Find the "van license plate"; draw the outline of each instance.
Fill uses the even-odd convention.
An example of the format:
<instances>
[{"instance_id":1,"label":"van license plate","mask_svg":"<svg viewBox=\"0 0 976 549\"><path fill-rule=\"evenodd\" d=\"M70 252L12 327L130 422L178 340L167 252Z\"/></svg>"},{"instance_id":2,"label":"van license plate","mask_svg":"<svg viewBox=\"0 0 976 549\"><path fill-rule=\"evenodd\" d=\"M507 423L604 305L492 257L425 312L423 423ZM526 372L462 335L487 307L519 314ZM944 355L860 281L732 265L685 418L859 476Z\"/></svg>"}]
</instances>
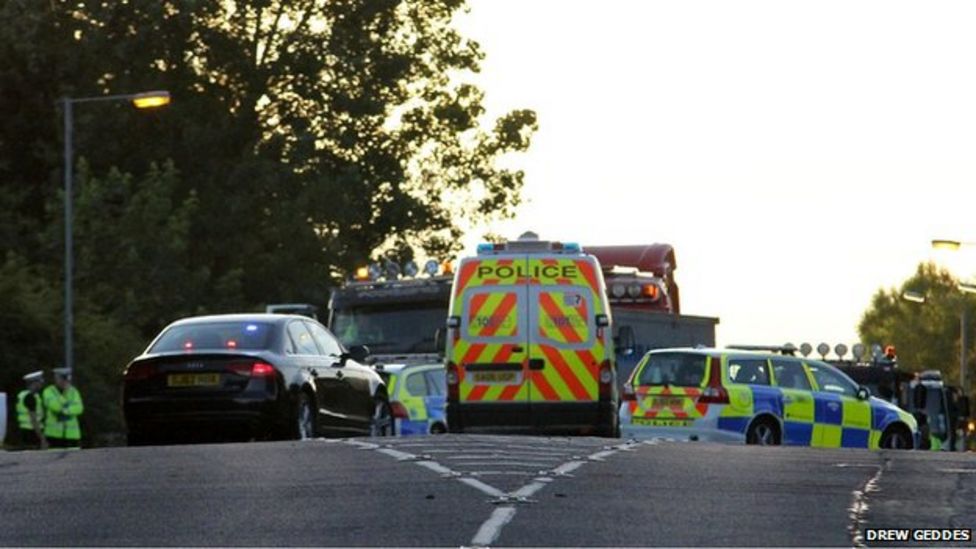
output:
<instances>
[{"instance_id":1,"label":"van license plate","mask_svg":"<svg viewBox=\"0 0 976 549\"><path fill-rule=\"evenodd\" d=\"M220 384L220 375L215 373L209 374L170 374L167 378L167 386L172 387L215 386Z\"/></svg>"},{"instance_id":2,"label":"van license plate","mask_svg":"<svg viewBox=\"0 0 976 549\"><path fill-rule=\"evenodd\" d=\"M512 371L482 371L478 372L473 372L473 383L478 384L501 384L508 385L520 383L520 372Z\"/></svg>"}]
</instances>

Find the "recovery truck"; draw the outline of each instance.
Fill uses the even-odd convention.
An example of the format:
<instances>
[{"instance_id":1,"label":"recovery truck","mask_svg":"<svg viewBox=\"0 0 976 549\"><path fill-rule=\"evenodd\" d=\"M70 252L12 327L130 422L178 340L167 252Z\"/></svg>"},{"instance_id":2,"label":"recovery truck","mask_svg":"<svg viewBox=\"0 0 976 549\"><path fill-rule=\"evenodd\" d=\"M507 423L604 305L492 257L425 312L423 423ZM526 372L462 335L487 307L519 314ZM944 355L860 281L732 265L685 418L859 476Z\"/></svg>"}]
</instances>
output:
<instances>
[{"instance_id":1,"label":"recovery truck","mask_svg":"<svg viewBox=\"0 0 976 549\"><path fill-rule=\"evenodd\" d=\"M896 404L916 417L923 435L921 443L921 449L957 451L965 450L966 440L972 438L972 426L969 420L969 400L958 387L948 385L944 382L941 372L937 370L927 370L920 372L910 372L899 368L896 358L875 352L868 360L863 360L856 352L854 360L825 360L845 373L856 382L868 388L873 395Z\"/></svg>"},{"instance_id":2,"label":"recovery truck","mask_svg":"<svg viewBox=\"0 0 976 549\"><path fill-rule=\"evenodd\" d=\"M678 285L675 279L676 259L674 248L668 244L655 243L647 245L583 246L584 251L598 257L604 274L615 331L617 374L619 383L624 383L644 353L653 349L673 347L715 346L715 326L720 322L718 318L681 314Z\"/></svg>"}]
</instances>

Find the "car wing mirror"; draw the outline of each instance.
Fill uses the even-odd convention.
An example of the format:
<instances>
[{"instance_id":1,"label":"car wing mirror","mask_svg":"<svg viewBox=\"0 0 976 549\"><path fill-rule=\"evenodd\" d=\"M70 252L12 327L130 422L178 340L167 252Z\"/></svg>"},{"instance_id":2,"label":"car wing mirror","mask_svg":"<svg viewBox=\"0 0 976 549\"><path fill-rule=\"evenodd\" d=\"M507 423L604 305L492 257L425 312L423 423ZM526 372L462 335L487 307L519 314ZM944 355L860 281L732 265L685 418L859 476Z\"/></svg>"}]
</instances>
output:
<instances>
[{"instance_id":1,"label":"car wing mirror","mask_svg":"<svg viewBox=\"0 0 976 549\"><path fill-rule=\"evenodd\" d=\"M346 361L350 359L361 364L365 364L369 358L370 352L367 346L363 345L353 345L348 351L339 355L339 366L344 366Z\"/></svg>"},{"instance_id":2,"label":"car wing mirror","mask_svg":"<svg viewBox=\"0 0 976 549\"><path fill-rule=\"evenodd\" d=\"M860 400L868 400L871 395L870 391L867 387L863 386L859 386L857 390L857 398Z\"/></svg>"}]
</instances>

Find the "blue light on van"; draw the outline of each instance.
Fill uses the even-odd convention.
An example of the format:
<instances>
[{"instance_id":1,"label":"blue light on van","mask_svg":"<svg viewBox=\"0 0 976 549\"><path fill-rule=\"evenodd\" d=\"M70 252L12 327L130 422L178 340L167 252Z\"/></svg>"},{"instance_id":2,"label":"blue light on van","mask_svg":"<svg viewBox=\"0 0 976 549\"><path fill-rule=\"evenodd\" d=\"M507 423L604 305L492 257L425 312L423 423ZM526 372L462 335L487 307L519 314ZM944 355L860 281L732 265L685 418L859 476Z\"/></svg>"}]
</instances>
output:
<instances>
[{"instance_id":1,"label":"blue light on van","mask_svg":"<svg viewBox=\"0 0 976 549\"><path fill-rule=\"evenodd\" d=\"M575 253L581 253L581 248L578 243L564 243L563 248L564 252Z\"/></svg>"},{"instance_id":2,"label":"blue light on van","mask_svg":"<svg viewBox=\"0 0 976 549\"><path fill-rule=\"evenodd\" d=\"M477 247L477 253L479 254L492 252L494 248L492 243L480 243Z\"/></svg>"}]
</instances>

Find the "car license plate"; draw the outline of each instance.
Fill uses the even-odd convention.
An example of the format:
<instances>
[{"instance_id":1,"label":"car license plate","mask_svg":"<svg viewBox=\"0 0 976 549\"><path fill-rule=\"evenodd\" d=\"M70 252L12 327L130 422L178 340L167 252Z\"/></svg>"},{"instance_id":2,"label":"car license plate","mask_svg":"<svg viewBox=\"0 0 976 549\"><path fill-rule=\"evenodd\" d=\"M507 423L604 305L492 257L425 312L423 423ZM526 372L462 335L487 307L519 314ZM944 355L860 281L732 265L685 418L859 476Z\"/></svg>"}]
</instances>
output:
<instances>
[{"instance_id":1,"label":"car license plate","mask_svg":"<svg viewBox=\"0 0 976 549\"><path fill-rule=\"evenodd\" d=\"M642 425L664 427L686 427L691 426L693 419L673 419L645 418L637 417L632 419L632 423L635 425Z\"/></svg>"},{"instance_id":2,"label":"car license plate","mask_svg":"<svg viewBox=\"0 0 976 549\"><path fill-rule=\"evenodd\" d=\"M472 379L474 384L498 384L509 385L519 383L520 376L520 372L512 371L481 371L477 372L473 372Z\"/></svg>"},{"instance_id":3,"label":"car license plate","mask_svg":"<svg viewBox=\"0 0 976 549\"><path fill-rule=\"evenodd\" d=\"M684 399L679 397L658 397L652 400L652 406L655 408L683 408Z\"/></svg>"},{"instance_id":4,"label":"car license plate","mask_svg":"<svg viewBox=\"0 0 976 549\"><path fill-rule=\"evenodd\" d=\"M167 386L172 387L214 386L220 384L220 374L212 373L207 374L170 374L167 378Z\"/></svg>"}]
</instances>

